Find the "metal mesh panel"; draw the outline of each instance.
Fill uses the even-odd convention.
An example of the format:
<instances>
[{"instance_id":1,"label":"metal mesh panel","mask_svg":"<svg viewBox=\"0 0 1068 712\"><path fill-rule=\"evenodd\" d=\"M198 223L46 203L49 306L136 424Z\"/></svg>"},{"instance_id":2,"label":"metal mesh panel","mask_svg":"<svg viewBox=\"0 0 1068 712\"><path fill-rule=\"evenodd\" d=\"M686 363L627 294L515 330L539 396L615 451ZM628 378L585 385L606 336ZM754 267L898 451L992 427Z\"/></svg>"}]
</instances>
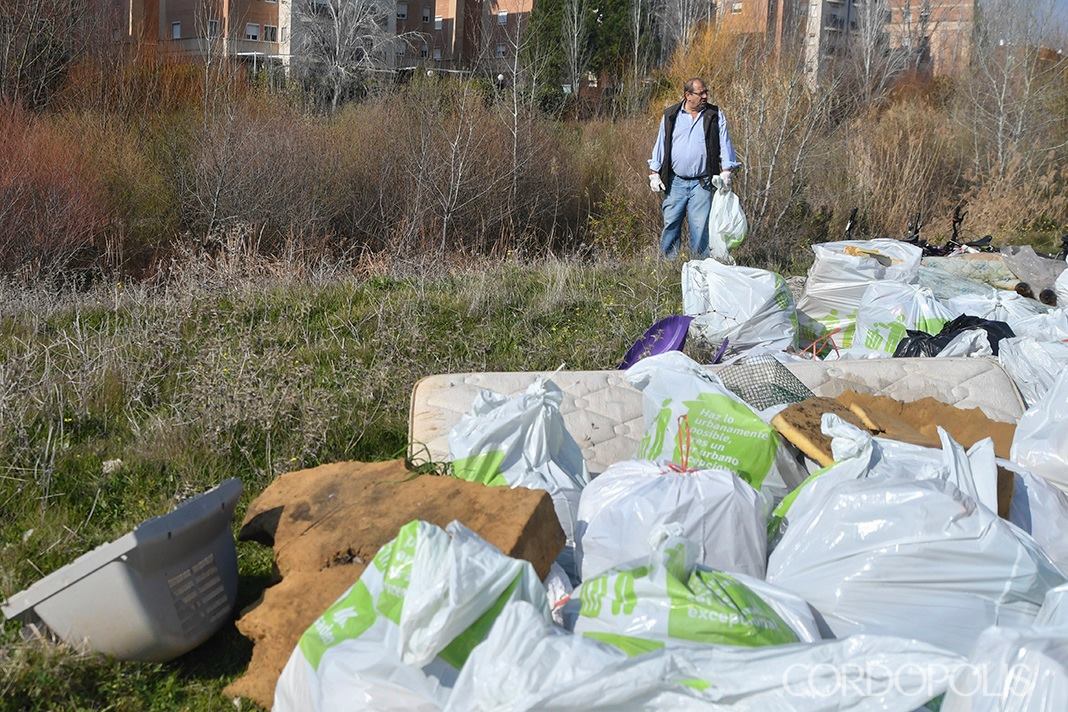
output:
<instances>
[{"instance_id":1,"label":"metal mesh panel","mask_svg":"<svg viewBox=\"0 0 1068 712\"><path fill-rule=\"evenodd\" d=\"M813 392L809 389L772 355L764 354L739 361L720 369L717 374L726 387L756 410L763 410L773 406L800 402L814 396Z\"/></svg>"}]
</instances>

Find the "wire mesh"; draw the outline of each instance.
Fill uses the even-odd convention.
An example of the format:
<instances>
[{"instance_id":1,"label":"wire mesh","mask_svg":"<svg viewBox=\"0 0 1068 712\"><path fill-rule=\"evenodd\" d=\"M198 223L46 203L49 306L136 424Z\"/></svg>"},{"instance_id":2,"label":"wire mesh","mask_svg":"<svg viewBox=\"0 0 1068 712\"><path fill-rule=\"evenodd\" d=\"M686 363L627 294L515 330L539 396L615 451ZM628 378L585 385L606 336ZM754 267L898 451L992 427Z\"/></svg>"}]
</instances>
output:
<instances>
[{"instance_id":1,"label":"wire mesh","mask_svg":"<svg viewBox=\"0 0 1068 712\"><path fill-rule=\"evenodd\" d=\"M725 366L716 373L725 386L740 398L756 410L763 410L775 406L800 402L814 396L813 392L807 387L771 354L762 354Z\"/></svg>"}]
</instances>

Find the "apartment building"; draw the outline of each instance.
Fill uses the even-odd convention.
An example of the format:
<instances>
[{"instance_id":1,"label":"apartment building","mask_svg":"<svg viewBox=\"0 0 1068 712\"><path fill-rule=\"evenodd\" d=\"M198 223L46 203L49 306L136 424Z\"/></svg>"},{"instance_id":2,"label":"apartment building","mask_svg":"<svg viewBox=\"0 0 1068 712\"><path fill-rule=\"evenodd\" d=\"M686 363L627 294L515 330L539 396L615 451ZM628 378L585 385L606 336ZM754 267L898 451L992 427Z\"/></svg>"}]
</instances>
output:
<instances>
[{"instance_id":1,"label":"apartment building","mask_svg":"<svg viewBox=\"0 0 1068 712\"><path fill-rule=\"evenodd\" d=\"M721 29L733 34L746 35L762 38L777 57L796 51L796 40L799 36L805 7L803 0L720 0L716 16L717 24Z\"/></svg>"},{"instance_id":2,"label":"apartment building","mask_svg":"<svg viewBox=\"0 0 1068 712\"><path fill-rule=\"evenodd\" d=\"M210 54L240 58L254 67L288 64L291 55L290 42L292 19L292 0L126 0L131 5L139 5L144 17L155 17L155 37L158 41L160 51L201 58Z\"/></svg>"},{"instance_id":3,"label":"apartment building","mask_svg":"<svg viewBox=\"0 0 1068 712\"><path fill-rule=\"evenodd\" d=\"M443 0L440 11L442 20L442 67L457 69L466 69L478 65L505 73L514 57L517 46L521 43L525 25L533 9L533 0Z\"/></svg>"},{"instance_id":4,"label":"apartment building","mask_svg":"<svg viewBox=\"0 0 1068 712\"><path fill-rule=\"evenodd\" d=\"M96 0L101 4L100 14L113 29L112 38L158 45L160 51L193 57L203 57L212 54L239 59L253 67L288 67L298 49L293 32L300 33L298 0ZM388 32L408 35L408 42L398 44L395 56L389 58L397 66L434 63L442 54L443 20L436 13L434 0L396 0L396 13L389 18Z\"/></svg>"},{"instance_id":5,"label":"apartment building","mask_svg":"<svg viewBox=\"0 0 1068 712\"><path fill-rule=\"evenodd\" d=\"M158 38L158 4L154 2L144 2L140 0L93 0L89 6L90 10L100 21L97 28L99 32L96 36L103 42L116 42L127 44L155 45Z\"/></svg>"},{"instance_id":6,"label":"apartment building","mask_svg":"<svg viewBox=\"0 0 1068 712\"><path fill-rule=\"evenodd\" d=\"M919 70L933 76L952 76L960 74L969 64L974 43L974 35L977 12L977 0L889 0L891 7L891 16L888 29L893 47L916 53L919 60Z\"/></svg>"},{"instance_id":7,"label":"apartment building","mask_svg":"<svg viewBox=\"0 0 1068 712\"><path fill-rule=\"evenodd\" d=\"M845 53L850 39L849 35L858 28L858 5L862 4L864 0L810 0L807 4L803 21L802 52L805 70L810 82L814 85L823 80L826 73L834 64L836 59Z\"/></svg>"},{"instance_id":8,"label":"apartment building","mask_svg":"<svg viewBox=\"0 0 1068 712\"><path fill-rule=\"evenodd\" d=\"M417 65L440 66L443 55L443 38L446 32L442 17L438 13L438 6L435 0L398 0L396 4L395 23L394 32L407 38L404 42L398 43L395 48L395 67L413 67Z\"/></svg>"},{"instance_id":9,"label":"apartment building","mask_svg":"<svg viewBox=\"0 0 1068 712\"><path fill-rule=\"evenodd\" d=\"M871 40L871 31L857 33L867 23L878 23L878 32L883 33L887 52L902 52L905 56L902 65L935 76L949 76L959 74L969 64L976 16L976 0L884 0L876 5L877 0L808 0L804 20L803 55L810 82L818 83L829 69L848 51L851 43Z\"/></svg>"}]
</instances>

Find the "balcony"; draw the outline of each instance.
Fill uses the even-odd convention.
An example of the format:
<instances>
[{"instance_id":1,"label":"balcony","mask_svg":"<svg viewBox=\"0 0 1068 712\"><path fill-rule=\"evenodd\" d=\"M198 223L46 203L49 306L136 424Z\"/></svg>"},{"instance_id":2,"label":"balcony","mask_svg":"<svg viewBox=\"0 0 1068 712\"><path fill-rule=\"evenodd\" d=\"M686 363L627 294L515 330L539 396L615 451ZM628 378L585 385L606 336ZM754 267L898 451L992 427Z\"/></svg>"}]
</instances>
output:
<instances>
[{"instance_id":1,"label":"balcony","mask_svg":"<svg viewBox=\"0 0 1068 712\"><path fill-rule=\"evenodd\" d=\"M269 42L257 40L237 39L231 39L229 43L229 52L233 55L251 55L255 54L264 55L278 55L280 52L280 46L278 42Z\"/></svg>"},{"instance_id":2,"label":"balcony","mask_svg":"<svg viewBox=\"0 0 1068 712\"><path fill-rule=\"evenodd\" d=\"M162 46L164 50L178 54L203 55L213 52L222 53L222 38L211 38L201 37L166 41ZM281 51L280 43L243 39L231 39L228 43L228 51L230 55L253 56L258 55L262 56L279 55Z\"/></svg>"}]
</instances>

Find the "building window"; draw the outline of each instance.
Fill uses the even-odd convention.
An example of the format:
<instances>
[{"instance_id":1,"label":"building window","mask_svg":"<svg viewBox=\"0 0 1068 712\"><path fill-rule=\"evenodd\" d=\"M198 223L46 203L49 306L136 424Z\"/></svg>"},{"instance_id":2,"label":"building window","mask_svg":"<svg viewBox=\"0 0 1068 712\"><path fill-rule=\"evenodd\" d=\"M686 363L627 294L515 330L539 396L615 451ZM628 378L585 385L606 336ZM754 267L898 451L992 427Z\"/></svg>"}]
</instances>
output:
<instances>
[{"instance_id":1,"label":"building window","mask_svg":"<svg viewBox=\"0 0 1068 712\"><path fill-rule=\"evenodd\" d=\"M401 20L406 20L407 18L408 8L406 3L398 3L396 11L396 19Z\"/></svg>"},{"instance_id":2,"label":"building window","mask_svg":"<svg viewBox=\"0 0 1068 712\"><path fill-rule=\"evenodd\" d=\"M171 40L177 40L181 39L181 22L171 22Z\"/></svg>"},{"instance_id":3,"label":"building window","mask_svg":"<svg viewBox=\"0 0 1068 712\"><path fill-rule=\"evenodd\" d=\"M287 41L287 31L286 33L287 28L283 26L280 30L280 35L279 33L280 41L283 43Z\"/></svg>"},{"instance_id":4,"label":"building window","mask_svg":"<svg viewBox=\"0 0 1068 712\"><path fill-rule=\"evenodd\" d=\"M422 22L427 23L431 21L431 8L424 5L422 11Z\"/></svg>"},{"instance_id":5,"label":"building window","mask_svg":"<svg viewBox=\"0 0 1068 712\"><path fill-rule=\"evenodd\" d=\"M434 30L441 30L443 26L443 18L439 16L434 18Z\"/></svg>"},{"instance_id":6,"label":"building window","mask_svg":"<svg viewBox=\"0 0 1068 712\"><path fill-rule=\"evenodd\" d=\"M737 13L741 13L743 8L743 3L739 1L734 1L731 6L731 13L733 14Z\"/></svg>"},{"instance_id":7,"label":"building window","mask_svg":"<svg viewBox=\"0 0 1068 712\"><path fill-rule=\"evenodd\" d=\"M264 41L271 42L277 42L278 32L278 26L264 25L263 30L263 37Z\"/></svg>"},{"instance_id":8,"label":"building window","mask_svg":"<svg viewBox=\"0 0 1068 712\"><path fill-rule=\"evenodd\" d=\"M427 58L429 54L429 50L428 46L424 43L420 50L420 58Z\"/></svg>"},{"instance_id":9,"label":"building window","mask_svg":"<svg viewBox=\"0 0 1068 712\"><path fill-rule=\"evenodd\" d=\"M506 55L506 46L503 44L496 44L496 51L495 56L498 58L504 58Z\"/></svg>"},{"instance_id":10,"label":"building window","mask_svg":"<svg viewBox=\"0 0 1068 712\"><path fill-rule=\"evenodd\" d=\"M219 33L219 24L218 20L208 20L207 29L208 37L217 37Z\"/></svg>"},{"instance_id":11,"label":"building window","mask_svg":"<svg viewBox=\"0 0 1068 712\"><path fill-rule=\"evenodd\" d=\"M247 23L245 29L245 39L250 40L258 40L260 28L258 24L254 23Z\"/></svg>"},{"instance_id":12,"label":"building window","mask_svg":"<svg viewBox=\"0 0 1068 712\"><path fill-rule=\"evenodd\" d=\"M442 50L439 48L435 48L433 51L433 59L436 61L440 61L442 58Z\"/></svg>"},{"instance_id":13,"label":"building window","mask_svg":"<svg viewBox=\"0 0 1068 712\"><path fill-rule=\"evenodd\" d=\"M497 13L497 17L498 25L502 25L502 26L507 24L508 13L506 11L502 11Z\"/></svg>"}]
</instances>

